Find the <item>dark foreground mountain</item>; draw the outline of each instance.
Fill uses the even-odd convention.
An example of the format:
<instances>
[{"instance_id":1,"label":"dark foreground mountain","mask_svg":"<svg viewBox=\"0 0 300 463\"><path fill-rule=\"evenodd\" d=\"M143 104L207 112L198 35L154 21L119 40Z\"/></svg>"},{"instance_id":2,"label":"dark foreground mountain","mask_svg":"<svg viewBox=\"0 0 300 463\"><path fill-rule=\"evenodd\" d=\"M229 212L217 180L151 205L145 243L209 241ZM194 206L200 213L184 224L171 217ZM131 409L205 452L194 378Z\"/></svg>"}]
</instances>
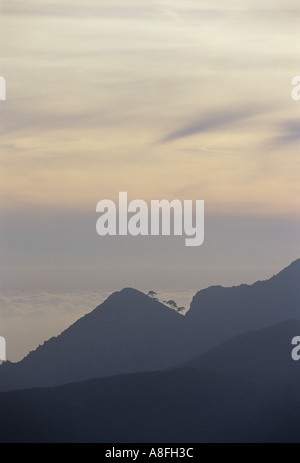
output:
<instances>
[{"instance_id":1,"label":"dark foreground mountain","mask_svg":"<svg viewBox=\"0 0 300 463\"><path fill-rule=\"evenodd\" d=\"M112 295L102 304L72 325L59 336L51 339L31 353L21 361L14 364L7 362L0 366L0 391L40 386L53 386L100 377L145 371L164 369L187 360L202 353L228 339L246 331L257 329L287 320L300 318L300 258L277 275L266 281L231 288L213 287L198 292L194 297L189 311L185 317L157 301L134 289L125 289Z\"/></svg>"},{"instance_id":2,"label":"dark foreground mountain","mask_svg":"<svg viewBox=\"0 0 300 463\"><path fill-rule=\"evenodd\" d=\"M173 370L131 374L97 379L57 387L5 392L0 393L0 442L103 442L107 443L172 442L300 442L299 418L300 402L298 395L292 392L300 390L300 362L294 362L291 357L291 336L298 334L299 322L292 321L259 331L240 336L192 361L193 367L181 367Z\"/></svg>"}]
</instances>

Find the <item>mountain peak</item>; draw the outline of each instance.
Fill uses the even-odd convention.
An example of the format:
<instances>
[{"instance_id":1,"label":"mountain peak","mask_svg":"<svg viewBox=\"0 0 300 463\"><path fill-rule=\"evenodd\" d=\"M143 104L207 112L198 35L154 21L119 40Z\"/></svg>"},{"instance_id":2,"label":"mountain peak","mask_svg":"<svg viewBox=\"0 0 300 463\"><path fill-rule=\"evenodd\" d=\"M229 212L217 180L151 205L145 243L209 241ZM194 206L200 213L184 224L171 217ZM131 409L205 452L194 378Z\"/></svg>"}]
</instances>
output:
<instances>
[{"instance_id":1,"label":"mountain peak","mask_svg":"<svg viewBox=\"0 0 300 463\"><path fill-rule=\"evenodd\" d=\"M113 293L109 296L109 298L113 297L114 298L123 298L121 299L127 298L125 299L132 298L141 298L147 297L144 293L134 288L130 287L126 287L122 289Z\"/></svg>"},{"instance_id":2,"label":"mountain peak","mask_svg":"<svg viewBox=\"0 0 300 463\"><path fill-rule=\"evenodd\" d=\"M126 295L146 295L141 291L131 287L126 287L122 289L121 290L116 292L117 294Z\"/></svg>"},{"instance_id":3,"label":"mountain peak","mask_svg":"<svg viewBox=\"0 0 300 463\"><path fill-rule=\"evenodd\" d=\"M298 258L289 265L282 270L277 274L272 277L271 279L272 281L272 278L284 277L288 277L290 278L291 276L300 278L300 258Z\"/></svg>"},{"instance_id":4,"label":"mountain peak","mask_svg":"<svg viewBox=\"0 0 300 463\"><path fill-rule=\"evenodd\" d=\"M199 340L198 351L203 351L215 346L229 338L239 334L279 323L287 319L299 319L300 315L299 307L300 301L299 285L300 277L300 259L297 259L277 274L264 281L258 281L250 285L243 285L231 287L224 287L220 286L207 288L200 291L193 297L189 311L186 316L187 322L193 326L189 329L196 332L201 327L205 327Z\"/></svg>"},{"instance_id":5,"label":"mountain peak","mask_svg":"<svg viewBox=\"0 0 300 463\"><path fill-rule=\"evenodd\" d=\"M49 386L104 376L165 368L186 357L178 338L182 331L182 316L175 311L140 291L132 288L125 288L113 293L101 304L93 310L79 319L57 337L50 339L29 354L21 361L5 369L0 368L0 390L38 386Z\"/></svg>"},{"instance_id":6,"label":"mountain peak","mask_svg":"<svg viewBox=\"0 0 300 463\"><path fill-rule=\"evenodd\" d=\"M135 308L142 307L149 307L162 306L169 310L169 307L165 306L163 303L156 299L147 295L141 291L130 287L126 287L122 289L114 292L99 306L95 309L103 308L107 305L108 306L120 307L118 306L126 307L127 309L135 307Z\"/></svg>"}]
</instances>

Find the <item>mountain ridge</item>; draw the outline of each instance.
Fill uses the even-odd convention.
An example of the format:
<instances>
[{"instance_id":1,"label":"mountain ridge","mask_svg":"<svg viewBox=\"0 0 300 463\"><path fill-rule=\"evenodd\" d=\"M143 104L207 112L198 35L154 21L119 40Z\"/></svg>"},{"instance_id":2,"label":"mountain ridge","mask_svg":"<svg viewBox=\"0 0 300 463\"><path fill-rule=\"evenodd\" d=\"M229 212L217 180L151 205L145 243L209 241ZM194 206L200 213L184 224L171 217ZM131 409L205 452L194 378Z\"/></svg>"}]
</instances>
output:
<instances>
[{"instance_id":1,"label":"mountain ridge","mask_svg":"<svg viewBox=\"0 0 300 463\"><path fill-rule=\"evenodd\" d=\"M287 321L275 326L254 332L249 332L246 341L242 335L228 342L235 358L231 359L236 366L242 364L237 343L251 346L246 353L252 364L256 363L257 347L265 337L264 347L268 350L268 355L260 357L262 364L255 376L250 378L247 369L228 368L228 364L222 366L222 351L226 355L223 344L203 355L215 357L213 362L181 366L169 370L124 374L111 377L97 378L50 388L38 388L0 393L0 408L4 419L0 420L0 442L94 442L115 443L164 442L263 443L289 443L300 442L300 436L298 428L300 404L298 393L300 385L300 376L296 370L300 366L285 354L287 347L285 342L280 344L270 364L269 354L273 353L274 339L284 339L289 328L288 338L300 325L300 321ZM285 376L286 369L285 362L294 370L295 374ZM280 351L287 360L277 362ZM274 381L274 361L279 372Z\"/></svg>"},{"instance_id":2,"label":"mountain ridge","mask_svg":"<svg viewBox=\"0 0 300 463\"><path fill-rule=\"evenodd\" d=\"M136 290L126 288L109 296L105 301L93 310L76 321L58 336L49 339L19 362L15 363L4 362L0 367L0 390L38 386L52 386L69 382L129 372L148 370L167 367L172 358L174 362L180 353L179 345L176 350L173 340L181 329L181 322L182 316L170 308Z\"/></svg>"},{"instance_id":3,"label":"mountain ridge","mask_svg":"<svg viewBox=\"0 0 300 463\"><path fill-rule=\"evenodd\" d=\"M209 349L234 336L250 330L254 330L275 324L285 320L300 318L300 293L299 289L300 275L300 259L297 259L274 276L264 281L257 281L250 285L243 284L238 286L228 287L219 286L211 287L198 291L192 299L190 309L186 315L191 327L191 336L196 338L197 327L205 326L202 339L194 344L199 353Z\"/></svg>"},{"instance_id":4,"label":"mountain ridge","mask_svg":"<svg viewBox=\"0 0 300 463\"><path fill-rule=\"evenodd\" d=\"M169 368L173 365L182 363L243 332L254 330L279 323L285 320L299 318L300 296L299 288L300 274L300 258L268 280L248 285L242 285L230 288L212 287L197 292L192 300L190 309L184 317L171 308L133 288L125 288L112 294L101 304L75 322L58 336L49 339L19 362L15 363L6 362L0 365L0 390L18 389L37 386L52 386L99 377L144 371L151 371Z\"/></svg>"},{"instance_id":5,"label":"mountain ridge","mask_svg":"<svg viewBox=\"0 0 300 463\"><path fill-rule=\"evenodd\" d=\"M246 379L249 381L263 381L270 380L270 376L274 384L288 389L288 396L293 392L294 399L300 401L299 391L300 383L300 364L292 359L291 353L293 348L291 341L300 331L300 316L298 320L287 320L278 324L262 328L258 330L245 332L236 336L201 354L192 358L180 365L175 366L174 368L183 368L188 367L204 369L212 369L215 371L225 371L229 374Z\"/></svg>"}]
</instances>

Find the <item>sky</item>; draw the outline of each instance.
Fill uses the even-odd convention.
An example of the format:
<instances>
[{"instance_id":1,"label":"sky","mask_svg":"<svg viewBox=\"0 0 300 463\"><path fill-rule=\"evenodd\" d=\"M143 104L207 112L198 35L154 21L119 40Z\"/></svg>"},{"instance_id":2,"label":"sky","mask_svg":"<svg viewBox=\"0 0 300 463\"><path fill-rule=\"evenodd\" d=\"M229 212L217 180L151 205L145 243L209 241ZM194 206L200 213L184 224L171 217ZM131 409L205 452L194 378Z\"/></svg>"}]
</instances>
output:
<instances>
[{"instance_id":1,"label":"sky","mask_svg":"<svg viewBox=\"0 0 300 463\"><path fill-rule=\"evenodd\" d=\"M0 8L0 74L6 78L7 100L0 102L1 252L0 283L4 300L0 315L0 334L9 338L11 357L18 358L38 341L59 331L78 316L90 310L110 292L129 286L146 291L150 289L175 295L187 305L196 291L212 284L234 285L268 278L299 257L299 186L300 103L291 98L292 78L299 74L299 42L300 8L298 0L187 1L171 0L93 0L2 0ZM176 199L203 199L205 203L205 241L199 248L185 248L183 237L99 237L96 233L96 204L103 199L117 200L120 191L127 191L129 200ZM22 325L27 338L20 342Z\"/></svg>"}]
</instances>

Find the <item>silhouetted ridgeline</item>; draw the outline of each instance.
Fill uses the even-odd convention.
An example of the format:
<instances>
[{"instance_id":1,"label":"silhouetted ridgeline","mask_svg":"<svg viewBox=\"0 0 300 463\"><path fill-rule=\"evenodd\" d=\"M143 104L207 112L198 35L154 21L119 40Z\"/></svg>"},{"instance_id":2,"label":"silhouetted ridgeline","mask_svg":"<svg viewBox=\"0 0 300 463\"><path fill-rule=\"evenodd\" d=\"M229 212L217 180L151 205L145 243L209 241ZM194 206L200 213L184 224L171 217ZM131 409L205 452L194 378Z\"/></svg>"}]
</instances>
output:
<instances>
[{"instance_id":1,"label":"silhouetted ridgeline","mask_svg":"<svg viewBox=\"0 0 300 463\"><path fill-rule=\"evenodd\" d=\"M213 286L198 292L194 297L191 303L190 310L187 314L190 335L195 341L195 349L200 353L240 333L272 325L289 319L300 319L300 258L278 274L266 281L259 281L251 285L241 285L236 287L226 288L219 286Z\"/></svg>"},{"instance_id":2,"label":"silhouetted ridgeline","mask_svg":"<svg viewBox=\"0 0 300 463\"><path fill-rule=\"evenodd\" d=\"M194 296L189 313L184 317L166 306L134 289L125 289L112 295L91 313L81 318L58 337L50 339L20 362L13 364L7 362L0 366L0 386L2 390L0 394L0 442L197 442L300 442L299 418L300 414L300 363L291 359L291 338L300 335L300 292L299 288L300 260L298 260L268 281L231 288L213 287L199 292Z\"/></svg>"},{"instance_id":3,"label":"silhouetted ridgeline","mask_svg":"<svg viewBox=\"0 0 300 463\"><path fill-rule=\"evenodd\" d=\"M80 319L57 337L50 339L18 363L5 363L0 366L0 391L27 388L38 386L53 386L100 377L144 371L164 369L184 362L193 357L202 353L228 339L249 330L254 330L287 320L300 318L300 292L299 288L300 266L300 258L277 275L266 281L229 288L217 286L200 291L193 298L189 312L184 317L168 307L136 290L128 288L113 294L104 302L94 310Z\"/></svg>"},{"instance_id":4,"label":"silhouetted ridgeline","mask_svg":"<svg viewBox=\"0 0 300 463\"><path fill-rule=\"evenodd\" d=\"M300 406L300 382L299 365L291 359L289 346L291 337L300 326L300 322L290 321L233 339L190 362L193 367L180 367L176 369L101 378L52 388L44 388L0 393L0 442L102 442L106 443L173 442L300 442L299 420Z\"/></svg>"}]
</instances>

